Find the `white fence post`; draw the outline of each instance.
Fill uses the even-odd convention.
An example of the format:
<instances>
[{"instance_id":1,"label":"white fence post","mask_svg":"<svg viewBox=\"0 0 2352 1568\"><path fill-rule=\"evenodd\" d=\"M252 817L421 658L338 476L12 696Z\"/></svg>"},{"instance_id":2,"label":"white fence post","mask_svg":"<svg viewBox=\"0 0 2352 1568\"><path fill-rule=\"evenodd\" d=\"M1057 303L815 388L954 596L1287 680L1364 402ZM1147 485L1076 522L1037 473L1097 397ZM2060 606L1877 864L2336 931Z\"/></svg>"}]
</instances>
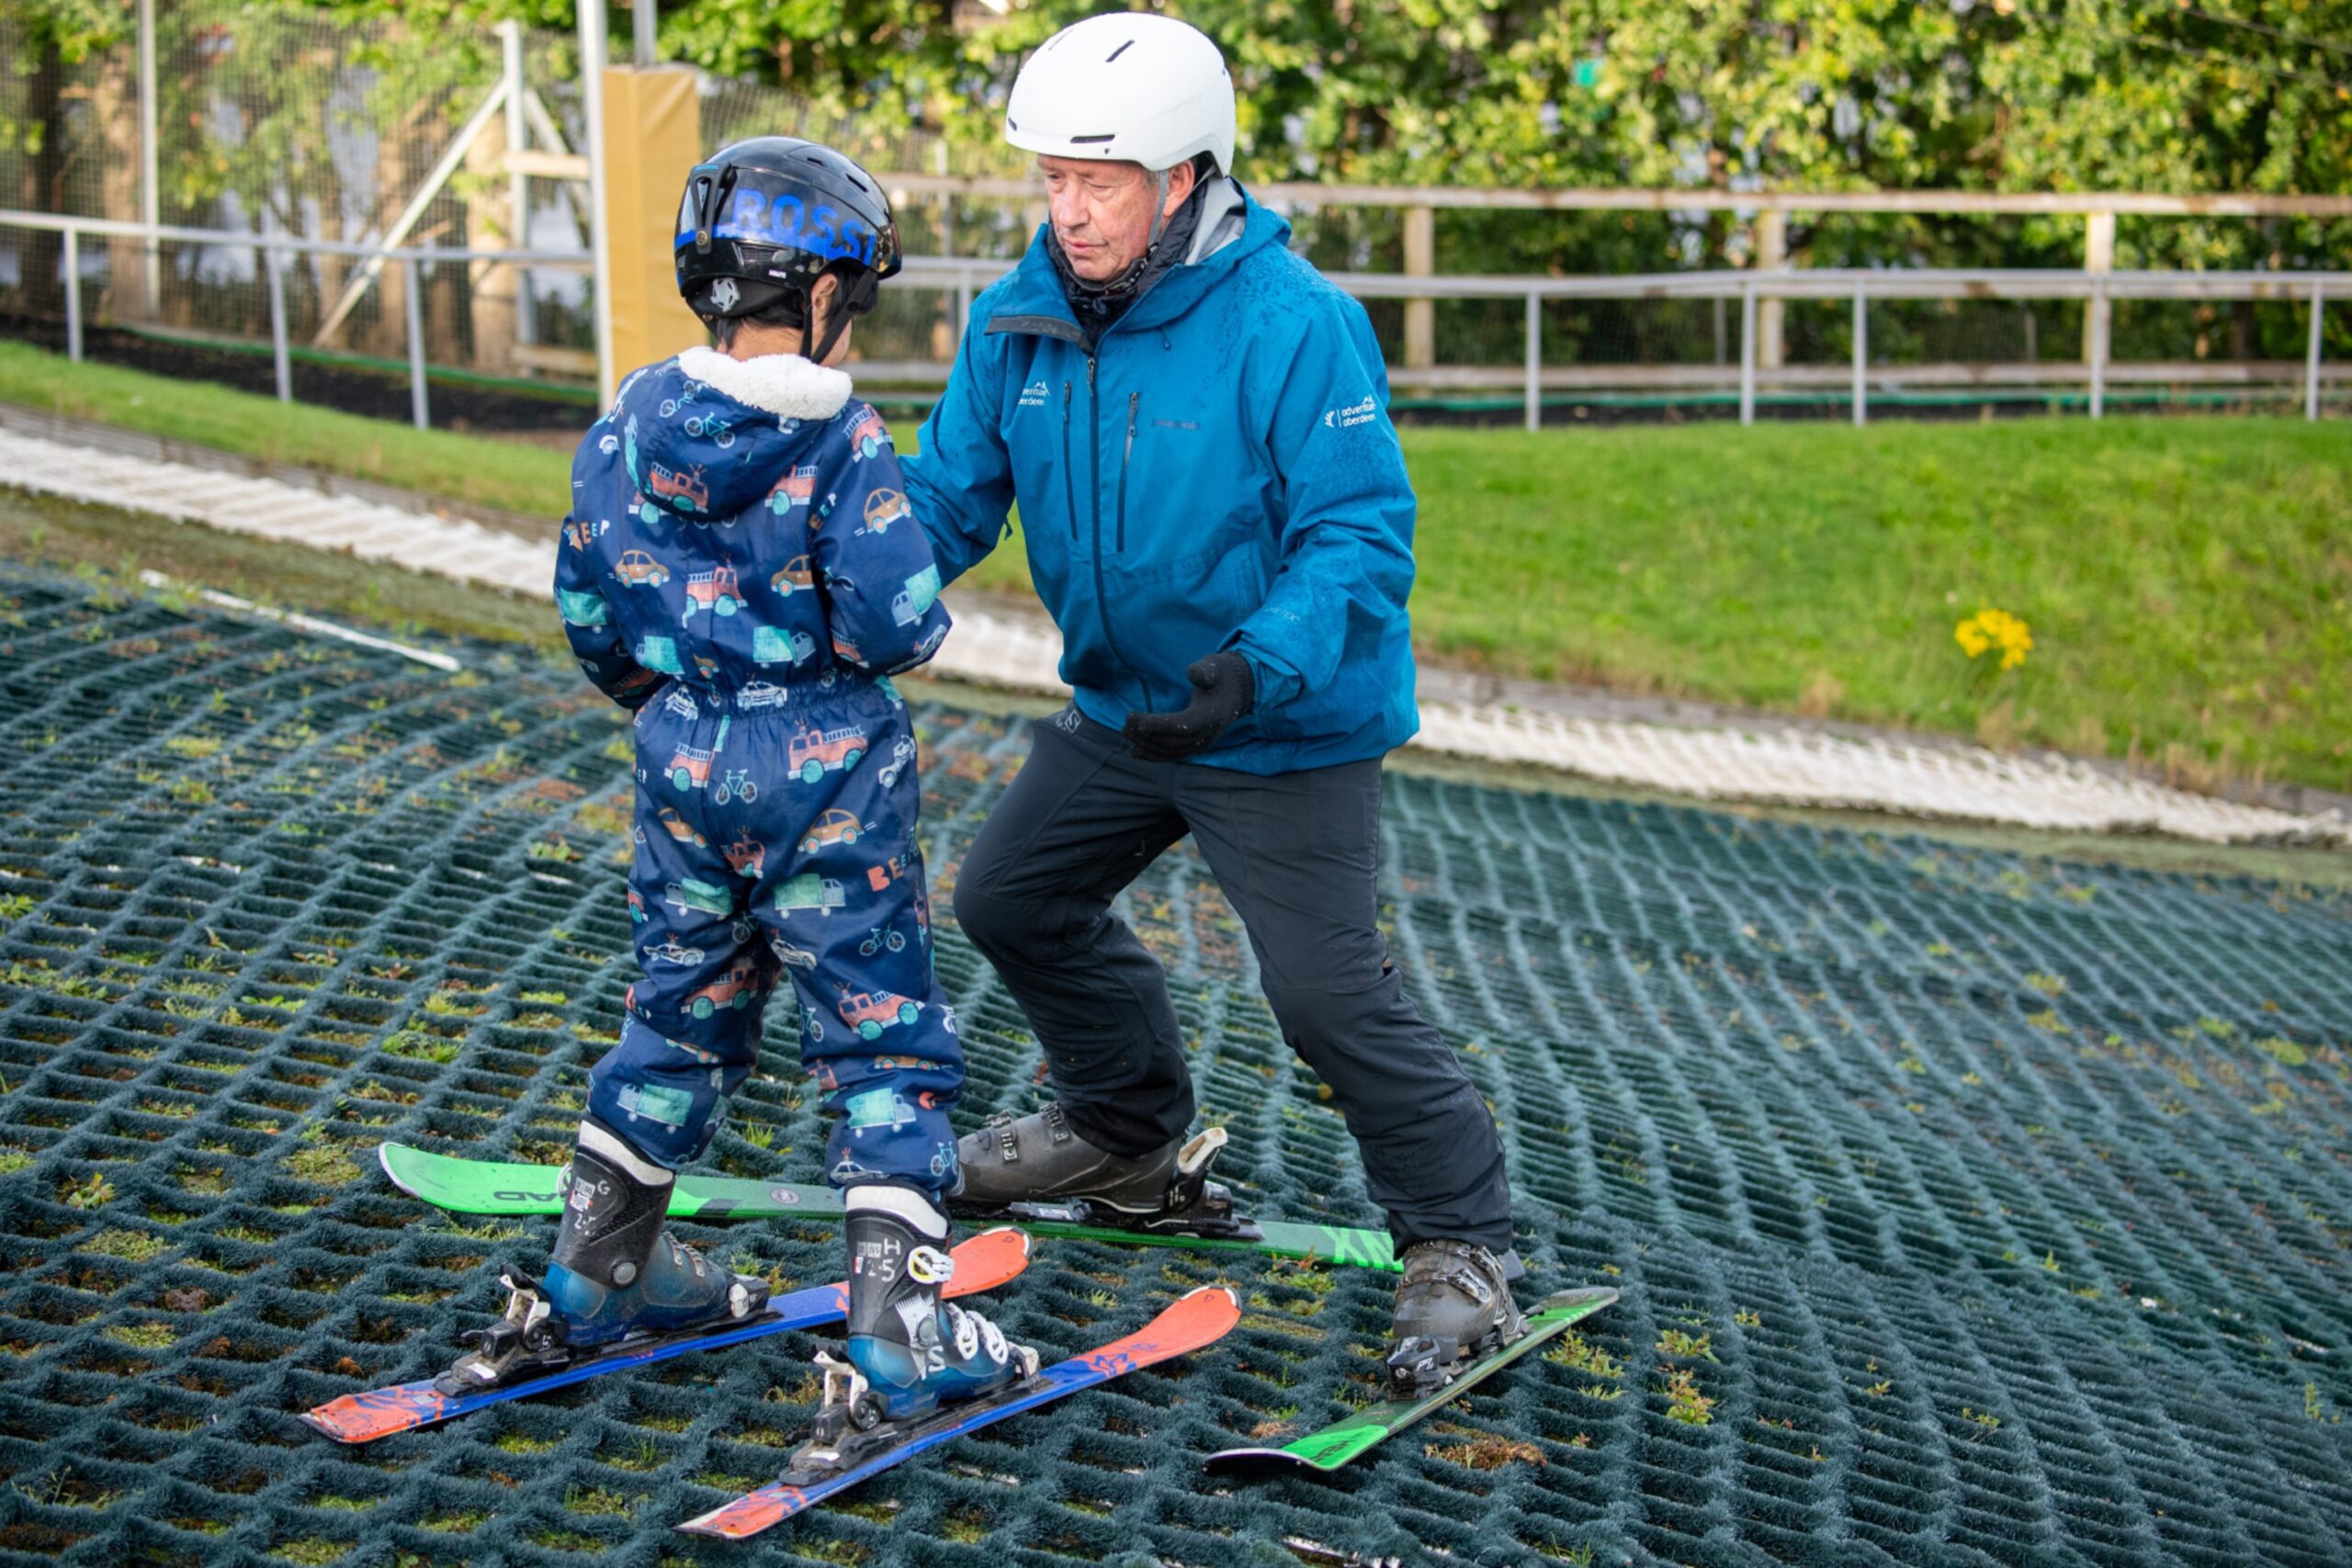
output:
<instances>
[{"instance_id":1,"label":"white fence post","mask_svg":"<svg viewBox=\"0 0 2352 1568\"><path fill-rule=\"evenodd\" d=\"M1524 420L1526 430L1534 431L1541 427L1541 351L1542 296L1532 291L1526 296L1525 308Z\"/></svg>"},{"instance_id":2,"label":"white fence post","mask_svg":"<svg viewBox=\"0 0 2352 1568\"><path fill-rule=\"evenodd\" d=\"M2097 275L2089 302L2089 417L2095 421L2102 419L2107 366L2110 348L2110 324L2104 275Z\"/></svg>"},{"instance_id":3,"label":"white fence post","mask_svg":"<svg viewBox=\"0 0 2352 1568\"><path fill-rule=\"evenodd\" d=\"M78 231L69 226L62 233L62 256L69 360L80 363L84 356Z\"/></svg>"},{"instance_id":4,"label":"white fence post","mask_svg":"<svg viewBox=\"0 0 2352 1568\"><path fill-rule=\"evenodd\" d=\"M1753 424L1756 390L1757 330L1757 301L1753 279L1742 282L1741 349L1739 381L1739 421L1743 427Z\"/></svg>"},{"instance_id":5,"label":"white fence post","mask_svg":"<svg viewBox=\"0 0 2352 1568\"><path fill-rule=\"evenodd\" d=\"M610 295L611 256L606 209L602 80L607 51L605 8L600 5L577 6L584 149L589 164L590 210L588 216L592 259L592 302L598 378L596 407L601 412L609 407L616 388Z\"/></svg>"},{"instance_id":6,"label":"white fence post","mask_svg":"<svg viewBox=\"0 0 2352 1568\"><path fill-rule=\"evenodd\" d=\"M639 69L650 69L658 62L658 0L632 0L633 52L634 63Z\"/></svg>"},{"instance_id":7,"label":"white fence post","mask_svg":"<svg viewBox=\"0 0 2352 1568\"><path fill-rule=\"evenodd\" d=\"M508 243L519 249L530 245L529 175L512 168L512 155L529 147L529 122L526 100L525 42L520 23L511 20L499 24L502 51L502 75L506 84L505 121L506 143L510 169L508 185L512 230ZM532 306L530 268L519 265L514 268L514 342L521 345L536 343L536 326Z\"/></svg>"},{"instance_id":8,"label":"white fence post","mask_svg":"<svg viewBox=\"0 0 2352 1568\"><path fill-rule=\"evenodd\" d=\"M291 402L291 388L288 322L284 282L285 256L276 245L265 245L263 254L267 272L274 375L277 400L282 402Z\"/></svg>"},{"instance_id":9,"label":"white fence post","mask_svg":"<svg viewBox=\"0 0 2352 1568\"><path fill-rule=\"evenodd\" d=\"M2320 398L2320 373L2322 359L2324 284L2314 280L2312 291L2306 370L2306 419L2314 422L2319 418Z\"/></svg>"},{"instance_id":10,"label":"white fence post","mask_svg":"<svg viewBox=\"0 0 2352 1568\"><path fill-rule=\"evenodd\" d=\"M1867 355L1867 297L1864 291L1858 288L1853 299L1852 355L1852 423L1860 428L1867 424L1866 387Z\"/></svg>"},{"instance_id":11,"label":"white fence post","mask_svg":"<svg viewBox=\"0 0 2352 1568\"><path fill-rule=\"evenodd\" d=\"M137 40L136 51L140 128L141 220L152 230L160 223L158 158L158 118L155 22L153 0L139 0L136 12ZM159 243L151 232L143 247L142 299L145 320L154 321L160 314L161 265Z\"/></svg>"},{"instance_id":12,"label":"white fence post","mask_svg":"<svg viewBox=\"0 0 2352 1568\"><path fill-rule=\"evenodd\" d=\"M424 282L421 262L414 257L405 261L406 276L405 302L411 382L413 423L420 430L429 428L421 294Z\"/></svg>"}]
</instances>

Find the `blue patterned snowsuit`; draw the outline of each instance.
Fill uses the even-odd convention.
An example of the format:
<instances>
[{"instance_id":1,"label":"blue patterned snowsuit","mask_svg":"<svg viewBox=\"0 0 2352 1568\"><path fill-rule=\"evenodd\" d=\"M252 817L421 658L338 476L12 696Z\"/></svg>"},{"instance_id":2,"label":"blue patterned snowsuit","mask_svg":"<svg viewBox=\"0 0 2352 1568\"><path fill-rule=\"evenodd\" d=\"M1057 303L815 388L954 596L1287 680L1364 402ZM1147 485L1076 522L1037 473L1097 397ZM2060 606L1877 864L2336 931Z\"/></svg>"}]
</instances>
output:
<instances>
[{"instance_id":1,"label":"blue patterned snowsuit","mask_svg":"<svg viewBox=\"0 0 2352 1568\"><path fill-rule=\"evenodd\" d=\"M930 546L909 513L889 433L871 408L847 398L848 378L785 357L750 362L786 379L791 394L760 393L791 418L720 392L714 380L751 395L739 363L699 349L634 374L581 445L555 585L570 643L593 682L636 714L637 848L628 892L641 976L629 989L620 1042L594 1069L588 1111L661 1164L677 1168L702 1154L756 1056L763 1010L783 974L804 1061L838 1116L826 1163L837 1186L883 1179L944 1193L956 1177L948 1109L964 1079L960 1044L933 977L924 874L913 837L920 799L906 707L885 677L930 658L949 628Z\"/></svg>"}]
</instances>

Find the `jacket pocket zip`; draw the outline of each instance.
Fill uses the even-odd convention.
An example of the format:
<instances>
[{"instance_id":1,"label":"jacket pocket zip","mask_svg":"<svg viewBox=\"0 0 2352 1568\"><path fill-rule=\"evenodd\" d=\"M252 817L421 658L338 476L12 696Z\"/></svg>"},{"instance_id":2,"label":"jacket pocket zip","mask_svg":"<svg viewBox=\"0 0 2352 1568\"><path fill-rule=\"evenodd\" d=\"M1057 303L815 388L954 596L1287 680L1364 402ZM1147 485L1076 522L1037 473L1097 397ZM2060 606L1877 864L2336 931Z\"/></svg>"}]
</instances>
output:
<instances>
[{"instance_id":1,"label":"jacket pocket zip","mask_svg":"<svg viewBox=\"0 0 2352 1568\"><path fill-rule=\"evenodd\" d=\"M1125 530L1128 472L1136 434L1139 392L1131 392L1129 401L1122 460L1115 534L1116 550L1123 555L1125 551Z\"/></svg>"},{"instance_id":2,"label":"jacket pocket zip","mask_svg":"<svg viewBox=\"0 0 2352 1568\"><path fill-rule=\"evenodd\" d=\"M1069 536L1074 543L1079 535L1075 496L1075 474L1071 459L1071 423L1072 383L1065 379L1062 429L1064 451L1063 471L1065 476Z\"/></svg>"}]
</instances>

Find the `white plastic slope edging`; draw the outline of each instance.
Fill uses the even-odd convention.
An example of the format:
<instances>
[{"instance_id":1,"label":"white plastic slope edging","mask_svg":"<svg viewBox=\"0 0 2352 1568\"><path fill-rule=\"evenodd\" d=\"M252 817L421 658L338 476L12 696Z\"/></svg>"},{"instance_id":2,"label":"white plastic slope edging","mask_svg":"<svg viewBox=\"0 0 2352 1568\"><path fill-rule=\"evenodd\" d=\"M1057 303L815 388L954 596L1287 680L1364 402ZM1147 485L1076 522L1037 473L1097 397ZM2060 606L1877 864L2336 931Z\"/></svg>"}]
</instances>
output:
<instances>
[{"instance_id":1,"label":"white plastic slope edging","mask_svg":"<svg viewBox=\"0 0 2352 1568\"><path fill-rule=\"evenodd\" d=\"M1482 761L1536 764L1589 778L1703 799L1857 809L2085 832L2157 832L2200 840L2352 844L2352 823L2336 812L2308 816L2211 799L2064 760L2008 757L1978 748L1916 745L1794 731L1682 727L1534 713L1496 705L1425 699L1416 747ZM549 600L556 541L536 543L459 519L438 518L285 484L99 451L0 430L0 481L316 547ZM955 612L956 628L928 671L991 686L1063 695L1059 639L1047 622L967 607Z\"/></svg>"}]
</instances>

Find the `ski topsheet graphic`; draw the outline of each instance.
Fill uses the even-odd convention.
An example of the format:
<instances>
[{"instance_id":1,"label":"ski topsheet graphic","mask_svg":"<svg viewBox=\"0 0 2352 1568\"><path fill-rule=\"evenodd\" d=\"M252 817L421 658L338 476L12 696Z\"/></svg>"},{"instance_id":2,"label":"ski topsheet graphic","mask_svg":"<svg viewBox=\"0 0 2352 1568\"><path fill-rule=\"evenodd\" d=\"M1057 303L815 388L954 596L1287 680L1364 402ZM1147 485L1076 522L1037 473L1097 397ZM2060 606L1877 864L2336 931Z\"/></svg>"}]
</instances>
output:
<instances>
[{"instance_id":1,"label":"ski topsheet graphic","mask_svg":"<svg viewBox=\"0 0 2352 1568\"><path fill-rule=\"evenodd\" d=\"M1216 1472L1252 1472L1299 1467L1323 1472L1337 1471L1390 1436L1408 1427L1620 1297L1614 1288L1596 1287L1555 1292L1527 1316L1524 1333L1511 1342L1468 1365L1447 1384L1425 1395L1377 1404L1281 1448L1244 1448L1223 1450L1207 1458L1206 1468Z\"/></svg>"},{"instance_id":2,"label":"ski topsheet graphic","mask_svg":"<svg viewBox=\"0 0 2352 1568\"><path fill-rule=\"evenodd\" d=\"M1254 1253L1307 1258L1394 1271L1399 1268L1391 1238L1385 1231L1296 1223L1233 1221L1222 1235L1109 1223L1081 1204L1023 1204L989 1218L1043 1236ZM426 1202L450 1212L489 1215L558 1214L561 1168L468 1160L389 1142L379 1148L379 1164L397 1187ZM840 1195L830 1188L680 1173L672 1188L671 1217L702 1221L801 1216L839 1221L842 1213Z\"/></svg>"},{"instance_id":3,"label":"ski topsheet graphic","mask_svg":"<svg viewBox=\"0 0 2352 1568\"><path fill-rule=\"evenodd\" d=\"M779 1480L677 1527L687 1533L731 1539L751 1537L930 1448L1144 1367L1199 1349L1218 1340L1239 1321L1239 1299L1226 1286L1197 1288L1168 1307L1138 1333L1065 1360L980 1399L944 1407L932 1416L849 1435L837 1444L838 1464L812 1464L806 1447Z\"/></svg>"},{"instance_id":4,"label":"ski topsheet graphic","mask_svg":"<svg viewBox=\"0 0 2352 1568\"><path fill-rule=\"evenodd\" d=\"M741 1325L717 1329L630 1337L592 1353L571 1366L511 1384L456 1393L442 1393L437 1378L344 1395L300 1417L315 1430L346 1444L363 1443L619 1371L642 1367L681 1355L730 1346L780 1333L839 1323L845 1317L847 1286L839 1282L802 1289L771 1301L763 1312ZM952 1298L1001 1287L1020 1274L1028 1260L1028 1238L1017 1230L1001 1227L969 1238L952 1250L956 1267L944 1292Z\"/></svg>"}]
</instances>

